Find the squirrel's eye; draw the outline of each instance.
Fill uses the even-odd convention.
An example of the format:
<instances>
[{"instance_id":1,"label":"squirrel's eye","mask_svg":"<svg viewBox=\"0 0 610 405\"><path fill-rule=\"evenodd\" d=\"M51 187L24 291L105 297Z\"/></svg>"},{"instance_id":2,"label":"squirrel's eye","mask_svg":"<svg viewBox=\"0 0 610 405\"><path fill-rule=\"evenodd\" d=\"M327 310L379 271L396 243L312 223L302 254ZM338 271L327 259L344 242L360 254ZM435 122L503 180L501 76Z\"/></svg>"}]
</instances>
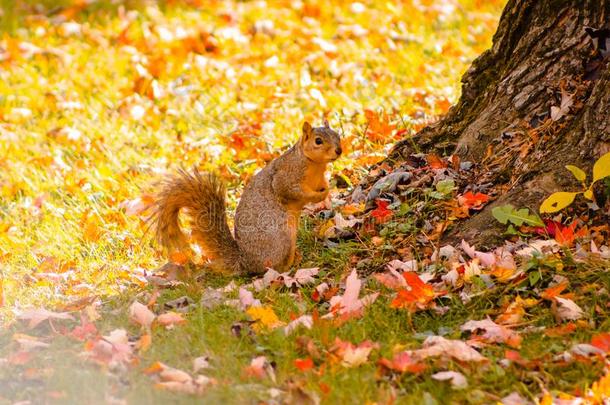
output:
<instances>
[{"instance_id":1,"label":"squirrel's eye","mask_svg":"<svg viewBox=\"0 0 610 405\"><path fill-rule=\"evenodd\" d=\"M318 137L316 137L315 140L315 144L317 145L321 145L323 142L322 138Z\"/></svg>"}]
</instances>

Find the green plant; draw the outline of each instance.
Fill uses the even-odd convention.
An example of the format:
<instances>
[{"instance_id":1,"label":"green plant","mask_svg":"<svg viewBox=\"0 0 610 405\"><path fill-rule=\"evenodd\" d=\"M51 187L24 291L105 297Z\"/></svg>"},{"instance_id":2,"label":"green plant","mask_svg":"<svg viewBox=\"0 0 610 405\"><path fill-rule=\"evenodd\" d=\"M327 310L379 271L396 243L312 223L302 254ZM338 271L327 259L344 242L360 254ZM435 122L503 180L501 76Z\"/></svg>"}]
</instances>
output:
<instances>
[{"instance_id":1,"label":"green plant","mask_svg":"<svg viewBox=\"0 0 610 405\"><path fill-rule=\"evenodd\" d=\"M578 194L582 194L587 200L594 200L593 189L593 184L598 181L610 176L610 151L599 158L595 163L593 169L593 178L591 183L587 186L586 179L586 173L581 169L572 165L567 165L566 167L582 185L583 189L577 192L558 192L551 194L548 198L544 200L540 207L540 213L552 213L557 212L571 205Z\"/></svg>"},{"instance_id":2,"label":"green plant","mask_svg":"<svg viewBox=\"0 0 610 405\"><path fill-rule=\"evenodd\" d=\"M530 214L527 208L516 209L511 204L495 207L492 211L493 217L503 224L507 224L510 222L517 226L523 225L524 223L531 226L544 226L543 221L537 216L533 214Z\"/></svg>"}]
</instances>

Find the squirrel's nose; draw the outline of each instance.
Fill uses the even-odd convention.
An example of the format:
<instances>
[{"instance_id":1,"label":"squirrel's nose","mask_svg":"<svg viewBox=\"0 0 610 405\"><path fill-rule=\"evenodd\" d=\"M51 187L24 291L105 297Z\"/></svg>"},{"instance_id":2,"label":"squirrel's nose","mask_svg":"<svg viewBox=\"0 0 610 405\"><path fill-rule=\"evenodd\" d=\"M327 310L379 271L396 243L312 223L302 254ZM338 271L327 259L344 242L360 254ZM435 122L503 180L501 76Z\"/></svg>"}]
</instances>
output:
<instances>
[{"instance_id":1,"label":"squirrel's nose","mask_svg":"<svg viewBox=\"0 0 610 405\"><path fill-rule=\"evenodd\" d=\"M338 156L342 154L342 149L341 147L337 147L335 150L335 151Z\"/></svg>"}]
</instances>

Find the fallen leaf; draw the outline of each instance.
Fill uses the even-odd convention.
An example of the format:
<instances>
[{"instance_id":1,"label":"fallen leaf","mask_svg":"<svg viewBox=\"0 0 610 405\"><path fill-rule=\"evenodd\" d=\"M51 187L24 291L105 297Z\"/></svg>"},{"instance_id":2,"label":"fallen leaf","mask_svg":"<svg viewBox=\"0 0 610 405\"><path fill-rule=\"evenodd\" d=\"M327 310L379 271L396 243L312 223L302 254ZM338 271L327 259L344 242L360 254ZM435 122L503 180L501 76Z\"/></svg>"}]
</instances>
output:
<instances>
[{"instance_id":1,"label":"fallen leaf","mask_svg":"<svg viewBox=\"0 0 610 405\"><path fill-rule=\"evenodd\" d=\"M180 313L172 312L171 311L160 315L156 318L156 322L161 325L166 326L164 327L169 328L175 325L180 325L186 323L186 319L184 319Z\"/></svg>"},{"instance_id":2,"label":"fallen leaf","mask_svg":"<svg viewBox=\"0 0 610 405\"><path fill-rule=\"evenodd\" d=\"M607 353L610 353L610 333L605 332L607 333L601 333L594 335L591 339L591 345L592 345Z\"/></svg>"},{"instance_id":3,"label":"fallen leaf","mask_svg":"<svg viewBox=\"0 0 610 405\"><path fill-rule=\"evenodd\" d=\"M408 351L408 353L416 359L421 360L431 357L449 357L459 361L468 362L486 362L489 360L464 342L459 340L452 340L446 339L440 336L428 336L423 344L423 348L418 350Z\"/></svg>"},{"instance_id":4,"label":"fallen leaf","mask_svg":"<svg viewBox=\"0 0 610 405\"><path fill-rule=\"evenodd\" d=\"M364 307L374 302L378 295L378 293L371 294L360 299L358 299L362 283L358 276L356 269L353 269L348 278L347 276L345 290L343 296L335 296L330 299L331 311L329 314L325 315L325 318L333 316L336 313L346 316L360 316Z\"/></svg>"},{"instance_id":5,"label":"fallen leaf","mask_svg":"<svg viewBox=\"0 0 610 405\"><path fill-rule=\"evenodd\" d=\"M520 335L505 326L499 325L492 321L492 320L488 318L483 320L477 321L472 320L465 323L459 328L463 331L467 331L474 333L478 331L483 331L484 333L479 337L489 343L505 343L513 347L519 347L521 343L522 339Z\"/></svg>"},{"instance_id":6,"label":"fallen leaf","mask_svg":"<svg viewBox=\"0 0 610 405\"><path fill-rule=\"evenodd\" d=\"M472 258L477 258L483 266L488 267L493 266L496 262L496 256L492 253L488 253L476 251L474 247L470 246L466 241L462 240L461 246L465 253Z\"/></svg>"},{"instance_id":7,"label":"fallen leaf","mask_svg":"<svg viewBox=\"0 0 610 405\"><path fill-rule=\"evenodd\" d=\"M377 207L371 213L372 217L376 219L378 223L382 224L387 222L391 218L393 214L392 210L387 208L390 202L380 199L376 200Z\"/></svg>"},{"instance_id":8,"label":"fallen leaf","mask_svg":"<svg viewBox=\"0 0 610 405\"><path fill-rule=\"evenodd\" d=\"M461 373L453 371L441 371L443 372L438 372L432 375L431 377L436 380L441 381L445 381L450 380L453 388L459 389L463 389L468 387L468 383L465 376Z\"/></svg>"},{"instance_id":9,"label":"fallen leaf","mask_svg":"<svg viewBox=\"0 0 610 405\"><path fill-rule=\"evenodd\" d=\"M427 368L426 365L415 358L408 352L403 351L394 355L394 357L390 360L383 358L379 360L379 364L384 367L388 369L402 373L406 372L415 373L419 373L423 371Z\"/></svg>"},{"instance_id":10,"label":"fallen leaf","mask_svg":"<svg viewBox=\"0 0 610 405\"><path fill-rule=\"evenodd\" d=\"M572 321L582 318L584 314L582 310L575 302L570 299L559 297L554 297L557 304L553 309L554 314L561 320L563 321L567 320Z\"/></svg>"},{"instance_id":11,"label":"fallen leaf","mask_svg":"<svg viewBox=\"0 0 610 405\"><path fill-rule=\"evenodd\" d=\"M478 210L482 209L483 205L488 202L490 198L488 195L481 193L473 193L469 191L462 195L458 197L458 202L460 206L464 206L470 209Z\"/></svg>"},{"instance_id":12,"label":"fallen leaf","mask_svg":"<svg viewBox=\"0 0 610 405\"><path fill-rule=\"evenodd\" d=\"M13 340L17 342L20 346L21 351L29 352L35 349L47 348L50 344L43 342L37 337L19 333L13 334Z\"/></svg>"},{"instance_id":13,"label":"fallen leaf","mask_svg":"<svg viewBox=\"0 0 610 405\"><path fill-rule=\"evenodd\" d=\"M63 312L55 312L47 310L43 308L36 309L30 309L17 312L17 319L28 321L28 328L32 329L39 325L42 322L48 320L75 320L69 313Z\"/></svg>"},{"instance_id":14,"label":"fallen leaf","mask_svg":"<svg viewBox=\"0 0 610 405\"><path fill-rule=\"evenodd\" d=\"M288 335L298 328L300 325L307 329L311 329L313 325L313 317L309 315L302 315L287 324L284 329L284 334Z\"/></svg>"},{"instance_id":15,"label":"fallen leaf","mask_svg":"<svg viewBox=\"0 0 610 405\"><path fill-rule=\"evenodd\" d=\"M396 308L405 308L411 311L418 309L425 309L427 305L437 296L432 286L423 282L417 274L413 272L405 272L401 274L406 281L407 287L399 290L396 297L391 301L391 307Z\"/></svg>"},{"instance_id":16,"label":"fallen leaf","mask_svg":"<svg viewBox=\"0 0 610 405\"><path fill-rule=\"evenodd\" d=\"M129 319L134 322L146 328L150 328L150 327L156 316L153 312L148 309L148 307L136 301L129 307Z\"/></svg>"},{"instance_id":17,"label":"fallen leaf","mask_svg":"<svg viewBox=\"0 0 610 405\"><path fill-rule=\"evenodd\" d=\"M350 342L336 338L332 348L329 350L339 357L342 366L348 368L357 367L367 362L371 351L379 348L379 345L370 341L365 341L357 345L355 345Z\"/></svg>"},{"instance_id":18,"label":"fallen leaf","mask_svg":"<svg viewBox=\"0 0 610 405\"><path fill-rule=\"evenodd\" d=\"M264 356L258 356L253 359L248 367L246 367L245 371L248 376L259 378L264 378L268 375L272 381L275 381L275 373L272 364L268 362L267 358Z\"/></svg>"},{"instance_id":19,"label":"fallen leaf","mask_svg":"<svg viewBox=\"0 0 610 405\"><path fill-rule=\"evenodd\" d=\"M314 366L313 360L310 358L307 358L303 359L296 359L294 360L294 364L296 368L303 372L312 369Z\"/></svg>"},{"instance_id":20,"label":"fallen leaf","mask_svg":"<svg viewBox=\"0 0 610 405\"><path fill-rule=\"evenodd\" d=\"M200 371L201 370L206 369L210 367L209 362L209 358L206 356L201 356L194 359L193 360L193 371L196 373Z\"/></svg>"},{"instance_id":21,"label":"fallen leaf","mask_svg":"<svg viewBox=\"0 0 610 405\"><path fill-rule=\"evenodd\" d=\"M267 330L273 329L284 325L284 323L280 321L275 313L271 307L267 306L252 306L245 312L250 316L254 322L252 328L257 332L261 332Z\"/></svg>"}]
</instances>

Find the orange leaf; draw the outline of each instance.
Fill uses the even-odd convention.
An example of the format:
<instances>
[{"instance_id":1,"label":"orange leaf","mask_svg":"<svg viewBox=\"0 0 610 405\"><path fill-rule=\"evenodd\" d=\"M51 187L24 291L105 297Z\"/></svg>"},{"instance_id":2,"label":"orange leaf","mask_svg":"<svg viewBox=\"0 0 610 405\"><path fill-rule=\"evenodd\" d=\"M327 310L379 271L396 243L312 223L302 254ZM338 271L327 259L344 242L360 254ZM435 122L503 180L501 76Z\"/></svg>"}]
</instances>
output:
<instances>
[{"instance_id":1,"label":"orange leaf","mask_svg":"<svg viewBox=\"0 0 610 405\"><path fill-rule=\"evenodd\" d=\"M167 367L162 363L157 361L147 368L143 370L143 373L148 375L155 374L156 374L164 370Z\"/></svg>"},{"instance_id":2,"label":"orange leaf","mask_svg":"<svg viewBox=\"0 0 610 405\"><path fill-rule=\"evenodd\" d=\"M304 372L305 371L312 369L314 365L313 360L310 358L307 358L303 359L295 359L294 362L295 367Z\"/></svg>"},{"instance_id":3,"label":"orange leaf","mask_svg":"<svg viewBox=\"0 0 610 405\"><path fill-rule=\"evenodd\" d=\"M592 337L591 344L596 347L606 352L606 353L610 353L610 333L601 333Z\"/></svg>"},{"instance_id":4,"label":"orange leaf","mask_svg":"<svg viewBox=\"0 0 610 405\"><path fill-rule=\"evenodd\" d=\"M559 284L558 284L543 291L540 295L541 297L550 300L552 300L564 291L568 284L567 282L563 282Z\"/></svg>"},{"instance_id":5,"label":"orange leaf","mask_svg":"<svg viewBox=\"0 0 610 405\"><path fill-rule=\"evenodd\" d=\"M435 293L432 286L423 282L415 272L404 272L402 275L410 288L409 290L405 289L400 290L397 295L391 303L391 307L396 308L406 308L412 310L416 305L424 306L434 299Z\"/></svg>"},{"instance_id":6,"label":"orange leaf","mask_svg":"<svg viewBox=\"0 0 610 405\"><path fill-rule=\"evenodd\" d=\"M426 369L426 365L419 362L415 359L407 352L402 352L395 355L391 360L383 358L377 363L382 366L388 369L400 372L420 373Z\"/></svg>"},{"instance_id":7,"label":"orange leaf","mask_svg":"<svg viewBox=\"0 0 610 405\"><path fill-rule=\"evenodd\" d=\"M175 263L173 264L183 265L188 262L188 255L181 251L175 251L170 254L170 262Z\"/></svg>"},{"instance_id":8,"label":"orange leaf","mask_svg":"<svg viewBox=\"0 0 610 405\"><path fill-rule=\"evenodd\" d=\"M546 329L544 332L544 334L550 337L559 337L567 335L573 332L577 329L577 325L575 323L571 322L564 325L561 325L557 327Z\"/></svg>"},{"instance_id":9,"label":"orange leaf","mask_svg":"<svg viewBox=\"0 0 610 405\"><path fill-rule=\"evenodd\" d=\"M392 140L392 132L397 126L389 123L390 120L388 114L382 112L378 113L372 110L366 109L364 112L368 121L367 138L373 142L380 141L385 141L387 142Z\"/></svg>"},{"instance_id":10,"label":"orange leaf","mask_svg":"<svg viewBox=\"0 0 610 405\"><path fill-rule=\"evenodd\" d=\"M430 154L426 155L426 160L431 168L436 169L443 169L447 167L448 165L446 161L445 161L437 155L433 154Z\"/></svg>"},{"instance_id":11,"label":"orange leaf","mask_svg":"<svg viewBox=\"0 0 610 405\"><path fill-rule=\"evenodd\" d=\"M461 206L463 206L474 209L478 209L482 208L482 205L489 201L489 196L485 194L481 193L473 193L469 191L462 196L458 197L458 201Z\"/></svg>"}]
</instances>

